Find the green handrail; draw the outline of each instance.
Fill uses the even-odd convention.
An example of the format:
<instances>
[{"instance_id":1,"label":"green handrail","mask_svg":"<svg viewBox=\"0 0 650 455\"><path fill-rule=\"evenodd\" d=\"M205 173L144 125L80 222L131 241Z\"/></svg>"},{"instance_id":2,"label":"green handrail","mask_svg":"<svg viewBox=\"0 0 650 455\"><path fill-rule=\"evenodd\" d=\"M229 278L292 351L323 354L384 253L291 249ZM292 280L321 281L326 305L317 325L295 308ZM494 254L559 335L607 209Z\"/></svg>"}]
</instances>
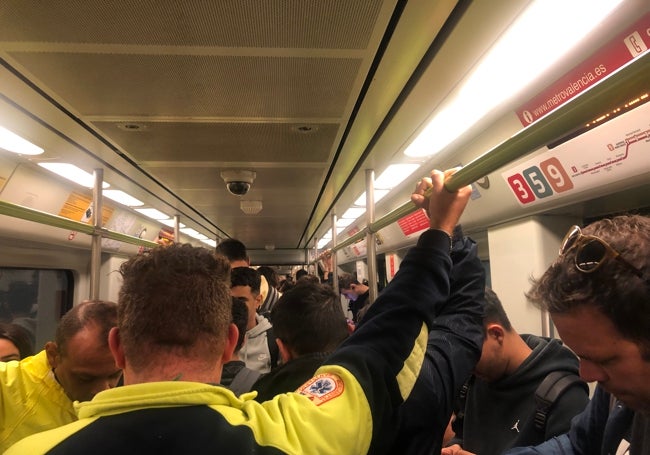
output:
<instances>
[{"instance_id":1,"label":"green handrail","mask_svg":"<svg viewBox=\"0 0 650 455\"><path fill-rule=\"evenodd\" d=\"M148 247L154 247L158 245L157 243L147 240L103 228L97 229L92 225L62 217L26 207L0 200L0 214L35 222L56 227L79 232L90 235L96 234L109 239L131 244Z\"/></svg>"},{"instance_id":2,"label":"green handrail","mask_svg":"<svg viewBox=\"0 0 650 455\"><path fill-rule=\"evenodd\" d=\"M450 191L454 191L466 185L470 184L509 163L573 132L604 112L610 111L650 90L650 51L622 67L569 102L561 106L517 133L510 138L473 160L445 181L445 187ZM369 233L375 233L416 210L415 204L409 201L333 247L331 251L337 251L362 239Z\"/></svg>"}]
</instances>

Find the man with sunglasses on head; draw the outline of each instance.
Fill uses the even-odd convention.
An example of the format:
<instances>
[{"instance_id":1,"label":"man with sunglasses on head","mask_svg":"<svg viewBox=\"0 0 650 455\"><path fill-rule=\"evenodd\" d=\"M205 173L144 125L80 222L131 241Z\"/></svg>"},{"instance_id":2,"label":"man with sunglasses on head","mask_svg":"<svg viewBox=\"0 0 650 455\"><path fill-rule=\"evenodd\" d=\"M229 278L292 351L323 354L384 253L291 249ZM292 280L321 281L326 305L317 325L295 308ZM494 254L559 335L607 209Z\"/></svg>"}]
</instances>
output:
<instances>
[{"instance_id":1,"label":"man with sunglasses on head","mask_svg":"<svg viewBox=\"0 0 650 455\"><path fill-rule=\"evenodd\" d=\"M580 375L585 381L598 383L593 398L583 413L574 418L569 432L535 447L512 449L507 455L542 454L645 454L650 453L650 238L650 217L636 216L620 216L595 222L583 229L575 226L570 229L562 244L559 257L539 280L535 281L527 296L531 301L549 312L561 338L580 357Z\"/></svg>"}]
</instances>

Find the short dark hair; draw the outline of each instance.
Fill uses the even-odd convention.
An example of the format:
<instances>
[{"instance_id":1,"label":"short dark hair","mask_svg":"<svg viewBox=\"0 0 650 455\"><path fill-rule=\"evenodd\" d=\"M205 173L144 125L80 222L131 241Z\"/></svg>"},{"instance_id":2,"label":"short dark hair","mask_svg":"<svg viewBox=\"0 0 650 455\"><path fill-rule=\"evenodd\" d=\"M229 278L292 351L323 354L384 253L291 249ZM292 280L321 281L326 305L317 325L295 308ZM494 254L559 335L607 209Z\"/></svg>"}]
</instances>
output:
<instances>
[{"instance_id":1,"label":"short dark hair","mask_svg":"<svg viewBox=\"0 0 650 455\"><path fill-rule=\"evenodd\" d=\"M341 290L346 289L350 289L351 285L355 284L360 284L356 277L353 275L349 273L344 273L339 276L338 282L340 291Z\"/></svg>"},{"instance_id":2,"label":"short dark hair","mask_svg":"<svg viewBox=\"0 0 650 455\"><path fill-rule=\"evenodd\" d=\"M319 352L331 352L349 335L347 323L338 296L328 287L308 281L301 281L285 293L278 301L271 312L274 334L298 355L302 355Z\"/></svg>"},{"instance_id":3,"label":"short dark hair","mask_svg":"<svg viewBox=\"0 0 650 455\"><path fill-rule=\"evenodd\" d=\"M165 247L155 247L147 254L134 256L122 265L120 271L124 280L119 295L118 325L125 356L135 370L141 371L157 361L156 355L174 355L187 357L198 362L213 363L222 355L232 317L230 286L230 265L226 258L201 247L197 247L187 244L175 244Z\"/></svg>"},{"instance_id":4,"label":"short dark hair","mask_svg":"<svg viewBox=\"0 0 650 455\"><path fill-rule=\"evenodd\" d=\"M100 341L104 347L108 347L108 333L112 328L117 326L118 312L117 304L111 301L97 300L86 300L70 309L61 319L56 329L55 340L58 350L62 355L66 352L67 346L67 342L74 336L83 329L91 325L97 325L100 329Z\"/></svg>"},{"instance_id":5,"label":"short dark hair","mask_svg":"<svg viewBox=\"0 0 650 455\"><path fill-rule=\"evenodd\" d=\"M257 295L260 293L261 283L261 276L258 271L249 267L234 267L231 272L231 287L240 286L250 286L252 294Z\"/></svg>"},{"instance_id":6,"label":"short dark hair","mask_svg":"<svg viewBox=\"0 0 650 455\"><path fill-rule=\"evenodd\" d=\"M483 320L485 325L489 323L499 323L503 328L509 332L512 330L512 326L499 298L495 292L490 288L485 287L485 299L484 316Z\"/></svg>"},{"instance_id":7,"label":"short dark hair","mask_svg":"<svg viewBox=\"0 0 650 455\"><path fill-rule=\"evenodd\" d=\"M232 296L232 322L237 326L239 333L237 343L234 352L238 354L244 342L247 329L248 319L248 308L246 304L246 299L242 297L236 297Z\"/></svg>"},{"instance_id":8,"label":"short dark hair","mask_svg":"<svg viewBox=\"0 0 650 455\"><path fill-rule=\"evenodd\" d=\"M16 324L8 323L0 323L0 339L6 339L13 343L18 348L20 359L22 359L34 355L34 348L32 344L30 333L24 328Z\"/></svg>"},{"instance_id":9,"label":"short dark hair","mask_svg":"<svg viewBox=\"0 0 650 455\"><path fill-rule=\"evenodd\" d=\"M295 278L296 276L296 281L305 276L309 275L309 273L307 270L303 269L298 269L300 270L296 271Z\"/></svg>"},{"instance_id":10,"label":"short dark hair","mask_svg":"<svg viewBox=\"0 0 650 455\"><path fill-rule=\"evenodd\" d=\"M216 253L220 254L226 257L230 262L237 261L241 260L249 262L249 258L247 252L246 246L239 240L230 238L222 240L216 247Z\"/></svg>"},{"instance_id":11,"label":"short dark hair","mask_svg":"<svg viewBox=\"0 0 650 455\"><path fill-rule=\"evenodd\" d=\"M578 270L575 265L576 249L570 249L560 256L555 261L538 280L532 280L533 286L526 295L530 301L542 309L554 313L566 313L582 305L595 307L610 319L619 332L626 338L635 342L644 348L644 357L650 359L650 291L648 272L650 268L648 250L650 246L650 218L639 215L623 215L594 222L582 229L582 234L596 236L606 242L613 248L629 263L643 272L645 278L639 278L617 260L611 258L591 273L584 273Z\"/></svg>"}]
</instances>

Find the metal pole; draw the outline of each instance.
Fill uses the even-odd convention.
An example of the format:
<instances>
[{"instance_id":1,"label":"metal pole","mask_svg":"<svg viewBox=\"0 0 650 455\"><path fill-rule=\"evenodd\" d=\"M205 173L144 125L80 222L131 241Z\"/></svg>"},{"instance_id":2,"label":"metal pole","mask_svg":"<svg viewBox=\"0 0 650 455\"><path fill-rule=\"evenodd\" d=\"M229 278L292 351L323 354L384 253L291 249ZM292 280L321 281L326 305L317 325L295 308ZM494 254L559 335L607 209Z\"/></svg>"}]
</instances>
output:
<instances>
[{"instance_id":1,"label":"metal pole","mask_svg":"<svg viewBox=\"0 0 650 455\"><path fill-rule=\"evenodd\" d=\"M51 214L19 205L0 200L0 215L4 215L29 221L90 235L97 231L95 227L91 225L56 215ZM102 228L99 231L102 237L126 243L148 247L154 247L158 244L147 240Z\"/></svg>"},{"instance_id":2,"label":"metal pole","mask_svg":"<svg viewBox=\"0 0 650 455\"><path fill-rule=\"evenodd\" d=\"M179 243L180 241L180 218L178 214L174 215L174 243Z\"/></svg>"},{"instance_id":3,"label":"metal pole","mask_svg":"<svg viewBox=\"0 0 650 455\"><path fill-rule=\"evenodd\" d=\"M444 186L450 191L454 191L479 179L515 160L573 132L598 116L613 110L634 98L650 91L650 51L625 65L569 102L543 117L469 163L447 180ZM409 201L334 247L334 251L341 249L361 239L369 232L377 232L416 210L416 205ZM458 151L452 150L451 154Z\"/></svg>"},{"instance_id":4,"label":"metal pole","mask_svg":"<svg viewBox=\"0 0 650 455\"><path fill-rule=\"evenodd\" d=\"M94 229L91 239L90 295L90 299L95 300L99 299L100 283L101 253L101 237L100 233L102 226L102 197L103 169L94 169L94 176L93 199L93 211L92 216Z\"/></svg>"},{"instance_id":5,"label":"metal pole","mask_svg":"<svg viewBox=\"0 0 650 455\"><path fill-rule=\"evenodd\" d=\"M340 294L339 288L338 277L338 273L337 256L335 251L331 251L331 269L330 273L332 277L332 286L334 291L336 295ZM335 213L331 213L332 239L332 245L336 245L337 233L336 225L337 221L337 217Z\"/></svg>"},{"instance_id":6,"label":"metal pole","mask_svg":"<svg viewBox=\"0 0 650 455\"><path fill-rule=\"evenodd\" d=\"M369 301L371 305L376 298L378 293L377 278L377 264L375 234L376 233L368 231L366 238L367 260L368 271ZM367 225L371 225L374 221L374 169L366 169L366 211Z\"/></svg>"}]
</instances>

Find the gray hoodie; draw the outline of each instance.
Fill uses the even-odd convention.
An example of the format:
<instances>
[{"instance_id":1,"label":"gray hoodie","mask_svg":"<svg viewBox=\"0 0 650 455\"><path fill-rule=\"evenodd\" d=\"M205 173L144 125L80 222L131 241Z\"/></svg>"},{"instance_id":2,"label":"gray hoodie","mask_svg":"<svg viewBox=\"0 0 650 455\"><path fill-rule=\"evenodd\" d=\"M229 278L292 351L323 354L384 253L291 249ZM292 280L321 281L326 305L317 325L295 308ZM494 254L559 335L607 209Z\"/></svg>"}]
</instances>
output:
<instances>
[{"instance_id":1,"label":"gray hoodie","mask_svg":"<svg viewBox=\"0 0 650 455\"><path fill-rule=\"evenodd\" d=\"M271 358L267 338L267 331L272 328L271 323L264 317L260 315L256 315L257 325L246 332L245 341L239 353L240 359L244 361L247 368L264 373L271 371Z\"/></svg>"}]
</instances>

